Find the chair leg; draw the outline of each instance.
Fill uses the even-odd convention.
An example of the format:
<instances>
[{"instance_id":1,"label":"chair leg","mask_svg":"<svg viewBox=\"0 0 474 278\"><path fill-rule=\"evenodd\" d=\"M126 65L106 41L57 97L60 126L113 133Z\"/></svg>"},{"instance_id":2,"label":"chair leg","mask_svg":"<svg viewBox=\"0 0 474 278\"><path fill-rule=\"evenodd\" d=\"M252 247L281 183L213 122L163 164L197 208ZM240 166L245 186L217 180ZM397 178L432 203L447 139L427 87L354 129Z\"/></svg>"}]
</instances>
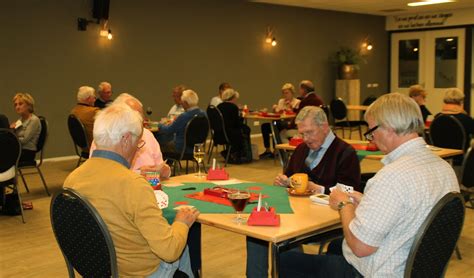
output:
<instances>
[{"instance_id":1,"label":"chair leg","mask_svg":"<svg viewBox=\"0 0 474 278\"><path fill-rule=\"evenodd\" d=\"M76 165L76 168L79 167L81 160L81 158L80 155Z\"/></svg>"},{"instance_id":2,"label":"chair leg","mask_svg":"<svg viewBox=\"0 0 474 278\"><path fill-rule=\"evenodd\" d=\"M231 150L231 145L229 145L228 148L225 161L225 167L227 167L227 164L230 156Z\"/></svg>"},{"instance_id":3,"label":"chair leg","mask_svg":"<svg viewBox=\"0 0 474 278\"><path fill-rule=\"evenodd\" d=\"M22 220L23 224L25 224L26 223L24 218L24 214L22 201L19 190L18 189L18 185L17 181L15 181L16 183L14 190L17 193L20 207Z\"/></svg>"},{"instance_id":4,"label":"chair leg","mask_svg":"<svg viewBox=\"0 0 474 278\"><path fill-rule=\"evenodd\" d=\"M208 155L208 163L209 165L212 156L212 152L214 148L214 144L212 140L210 143L210 145Z\"/></svg>"},{"instance_id":5,"label":"chair leg","mask_svg":"<svg viewBox=\"0 0 474 278\"><path fill-rule=\"evenodd\" d=\"M186 162L186 169L185 173L188 174L188 169L189 163L188 165L189 161L187 159Z\"/></svg>"},{"instance_id":6,"label":"chair leg","mask_svg":"<svg viewBox=\"0 0 474 278\"><path fill-rule=\"evenodd\" d=\"M360 124L358 127L359 132L360 140L363 140L362 133L362 127Z\"/></svg>"},{"instance_id":7,"label":"chair leg","mask_svg":"<svg viewBox=\"0 0 474 278\"><path fill-rule=\"evenodd\" d=\"M49 191L43 175L39 167L36 167L37 170L39 174L41 179L46 192L48 196L50 196L50 192Z\"/></svg>"},{"instance_id":8,"label":"chair leg","mask_svg":"<svg viewBox=\"0 0 474 278\"><path fill-rule=\"evenodd\" d=\"M30 192L25 179L21 170L22 169L18 169L18 171L25 187L27 192L29 193Z\"/></svg>"},{"instance_id":9,"label":"chair leg","mask_svg":"<svg viewBox=\"0 0 474 278\"><path fill-rule=\"evenodd\" d=\"M455 251L456 255L458 260L462 260L462 257L459 249L457 245L456 244Z\"/></svg>"}]
</instances>

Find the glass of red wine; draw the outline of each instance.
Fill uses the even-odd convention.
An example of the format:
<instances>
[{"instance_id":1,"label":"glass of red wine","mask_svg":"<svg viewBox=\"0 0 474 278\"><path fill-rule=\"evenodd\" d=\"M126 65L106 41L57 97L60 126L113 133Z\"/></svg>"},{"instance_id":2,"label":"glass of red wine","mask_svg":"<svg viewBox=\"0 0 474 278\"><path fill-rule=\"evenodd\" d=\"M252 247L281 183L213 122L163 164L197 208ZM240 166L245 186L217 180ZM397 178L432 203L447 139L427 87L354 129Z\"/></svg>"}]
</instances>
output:
<instances>
[{"instance_id":1,"label":"glass of red wine","mask_svg":"<svg viewBox=\"0 0 474 278\"><path fill-rule=\"evenodd\" d=\"M241 214L245 208L250 198L250 193L247 191L236 190L236 191L229 193L227 196L231 203L237 215L232 221L238 224L245 223L246 219L241 216Z\"/></svg>"}]
</instances>

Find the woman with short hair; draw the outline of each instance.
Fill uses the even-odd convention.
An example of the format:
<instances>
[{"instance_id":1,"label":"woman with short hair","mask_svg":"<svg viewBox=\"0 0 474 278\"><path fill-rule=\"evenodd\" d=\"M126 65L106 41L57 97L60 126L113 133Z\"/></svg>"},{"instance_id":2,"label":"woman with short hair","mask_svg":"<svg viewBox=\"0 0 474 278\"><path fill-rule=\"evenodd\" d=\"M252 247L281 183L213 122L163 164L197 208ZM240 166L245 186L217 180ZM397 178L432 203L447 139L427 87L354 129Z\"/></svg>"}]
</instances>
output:
<instances>
[{"instance_id":1,"label":"woman with short hair","mask_svg":"<svg viewBox=\"0 0 474 278\"><path fill-rule=\"evenodd\" d=\"M34 113L34 106L35 102L33 98L30 94L26 93L18 93L13 97L13 101L15 112L21 117L16 121L9 126L16 131L15 132L22 146L22 150L21 154L20 161L30 161L34 160L37 150L37 145L38 141L41 131L41 124L40 120Z\"/></svg>"}]
</instances>

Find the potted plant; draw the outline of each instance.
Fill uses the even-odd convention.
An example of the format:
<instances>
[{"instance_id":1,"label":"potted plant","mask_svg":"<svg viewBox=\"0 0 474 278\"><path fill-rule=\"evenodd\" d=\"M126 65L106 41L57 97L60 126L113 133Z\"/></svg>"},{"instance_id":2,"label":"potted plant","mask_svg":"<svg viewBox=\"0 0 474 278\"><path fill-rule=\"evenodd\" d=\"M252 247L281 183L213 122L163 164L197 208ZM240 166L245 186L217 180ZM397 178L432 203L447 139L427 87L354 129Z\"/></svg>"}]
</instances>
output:
<instances>
[{"instance_id":1,"label":"potted plant","mask_svg":"<svg viewBox=\"0 0 474 278\"><path fill-rule=\"evenodd\" d=\"M342 47L334 54L334 63L338 66L339 79L357 79L357 73L359 69L359 64L366 61L364 59L359 52L351 48L346 47Z\"/></svg>"}]
</instances>

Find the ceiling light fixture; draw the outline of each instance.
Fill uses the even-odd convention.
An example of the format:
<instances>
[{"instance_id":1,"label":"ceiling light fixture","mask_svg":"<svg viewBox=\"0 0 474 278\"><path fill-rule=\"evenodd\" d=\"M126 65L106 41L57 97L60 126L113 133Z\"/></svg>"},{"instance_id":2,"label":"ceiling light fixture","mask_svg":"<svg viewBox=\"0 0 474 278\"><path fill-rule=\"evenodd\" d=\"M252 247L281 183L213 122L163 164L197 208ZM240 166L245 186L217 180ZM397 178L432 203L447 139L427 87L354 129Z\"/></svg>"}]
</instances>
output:
<instances>
[{"instance_id":1,"label":"ceiling light fixture","mask_svg":"<svg viewBox=\"0 0 474 278\"><path fill-rule=\"evenodd\" d=\"M274 47L275 46L277 45L277 41L275 37L273 35L273 29L271 27L267 27L266 35L265 39L265 43L270 44Z\"/></svg>"},{"instance_id":2,"label":"ceiling light fixture","mask_svg":"<svg viewBox=\"0 0 474 278\"><path fill-rule=\"evenodd\" d=\"M408 3L407 5L411 7L421 6L430 5L441 4L446 3L455 2L455 0L428 0L426 1L421 1Z\"/></svg>"},{"instance_id":3,"label":"ceiling light fixture","mask_svg":"<svg viewBox=\"0 0 474 278\"><path fill-rule=\"evenodd\" d=\"M112 40L113 37L111 29L109 29L108 32L107 38L110 40Z\"/></svg>"}]
</instances>

